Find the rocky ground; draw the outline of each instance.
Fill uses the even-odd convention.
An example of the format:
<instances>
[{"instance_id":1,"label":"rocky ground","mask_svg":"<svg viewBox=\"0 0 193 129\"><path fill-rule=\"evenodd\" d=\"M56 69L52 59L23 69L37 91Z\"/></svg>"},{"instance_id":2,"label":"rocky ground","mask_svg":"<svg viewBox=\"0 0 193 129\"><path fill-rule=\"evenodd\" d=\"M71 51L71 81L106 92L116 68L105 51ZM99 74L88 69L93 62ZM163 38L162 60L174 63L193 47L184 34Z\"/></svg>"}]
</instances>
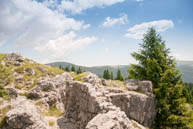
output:
<instances>
[{"instance_id":1,"label":"rocky ground","mask_svg":"<svg viewBox=\"0 0 193 129\"><path fill-rule=\"evenodd\" d=\"M124 82L109 80L105 80L98 77L94 74L86 72L79 74L65 72L56 68L39 64L31 60L26 59L18 54L13 53L11 54L0 54L0 66L2 70L0 70L0 129L145 129L151 126L152 123L156 114L155 105L155 98L152 92L152 84L148 81L144 81L128 80Z\"/></svg>"}]
</instances>

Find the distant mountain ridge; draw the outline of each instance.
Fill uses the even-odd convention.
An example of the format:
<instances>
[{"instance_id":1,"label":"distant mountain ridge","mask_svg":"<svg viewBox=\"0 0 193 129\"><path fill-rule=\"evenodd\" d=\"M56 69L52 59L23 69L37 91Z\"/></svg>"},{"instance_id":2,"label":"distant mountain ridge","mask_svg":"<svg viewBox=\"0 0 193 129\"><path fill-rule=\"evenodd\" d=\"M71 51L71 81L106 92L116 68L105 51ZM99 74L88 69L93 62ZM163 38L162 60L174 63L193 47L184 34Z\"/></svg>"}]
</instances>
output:
<instances>
[{"instance_id":1,"label":"distant mountain ridge","mask_svg":"<svg viewBox=\"0 0 193 129\"><path fill-rule=\"evenodd\" d=\"M50 65L54 65L58 67L61 65L61 66L65 68L66 67L68 66L70 69L72 65L75 65L76 69L79 67L81 67L81 69L94 73L101 77L103 76L103 73L105 69L109 69L108 70L113 72L115 78L117 73L118 68L119 68L124 76L125 77L127 78L128 76L128 71L127 73L129 66L130 65L123 65L107 66L109 65L105 66L97 66L89 67L77 65L71 63L65 62L54 62L52 63L47 64ZM193 83L193 61L177 61L177 68L181 71L183 75L183 79L185 82L189 82Z\"/></svg>"}]
</instances>

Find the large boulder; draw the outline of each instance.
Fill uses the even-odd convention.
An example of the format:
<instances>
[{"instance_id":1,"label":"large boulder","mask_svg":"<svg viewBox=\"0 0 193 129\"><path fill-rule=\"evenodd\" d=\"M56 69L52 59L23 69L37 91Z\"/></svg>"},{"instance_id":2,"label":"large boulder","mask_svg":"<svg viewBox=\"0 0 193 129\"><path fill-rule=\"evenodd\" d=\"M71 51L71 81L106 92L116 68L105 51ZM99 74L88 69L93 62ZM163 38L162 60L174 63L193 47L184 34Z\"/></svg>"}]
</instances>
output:
<instances>
[{"instance_id":1,"label":"large boulder","mask_svg":"<svg viewBox=\"0 0 193 129\"><path fill-rule=\"evenodd\" d=\"M31 68L25 68L25 71L28 76L32 76L35 75L35 70Z\"/></svg>"},{"instance_id":2,"label":"large boulder","mask_svg":"<svg viewBox=\"0 0 193 129\"><path fill-rule=\"evenodd\" d=\"M7 113L5 117L6 123L6 128L9 129L49 129L49 126L47 122L44 118L39 112L34 104L27 100L22 98L18 98L13 102L12 102L11 106L11 110Z\"/></svg>"},{"instance_id":3,"label":"large boulder","mask_svg":"<svg viewBox=\"0 0 193 129\"><path fill-rule=\"evenodd\" d=\"M95 86L101 85L102 83L101 79L98 79L100 78L96 75L92 73L88 72L86 73L89 74L85 76L80 79L85 80L83 81L91 84Z\"/></svg>"},{"instance_id":4,"label":"large boulder","mask_svg":"<svg viewBox=\"0 0 193 129\"><path fill-rule=\"evenodd\" d=\"M114 110L116 111L110 111L106 113L102 114L100 113L96 116L90 121L89 122L86 127L86 129L135 129L135 128L132 124L132 123L129 119L125 114L125 113L119 110Z\"/></svg>"},{"instance_id":5,"label":"large boulder","mask_svg":"<svg viewBox=\"0 0 193 129\"><path fill-rule=\"evenodd\" d=\"M111 93L107 95L111 98L111 102L118 107L120 107L122 111L124 111L128 117L138 122L143 125L147 126L151 126L152 123L155 117L156 113L156 106L155 97L148 96L144 94L139 93L132 91L126 91L128 92L116 93Z\"/></svg>"},{"instance_id":6,"label":"large boulder","mask_svg":"<svg viewBox=\"0 0 193 129\"><path fill-rule=\"evenodd\" d=\"M141 92L145 94L149 95L153 94L153 86L151 81L142 81L131 79L125 81L125 85L128 90L133 91Z\"/></svg>"},{"instance_id":7,"label":"large boulder","mask_svg":"<svg viewBox=\"0 0 193 129\"><path fill-rule=\"evenodd\" d=\"M10 53L12 54L8 54L8 57L7 55L6 60L10 61L14 61L23 62L24 60L24 56L23 58L20 54L16 53Z\"/></svg>"}]
</instances>

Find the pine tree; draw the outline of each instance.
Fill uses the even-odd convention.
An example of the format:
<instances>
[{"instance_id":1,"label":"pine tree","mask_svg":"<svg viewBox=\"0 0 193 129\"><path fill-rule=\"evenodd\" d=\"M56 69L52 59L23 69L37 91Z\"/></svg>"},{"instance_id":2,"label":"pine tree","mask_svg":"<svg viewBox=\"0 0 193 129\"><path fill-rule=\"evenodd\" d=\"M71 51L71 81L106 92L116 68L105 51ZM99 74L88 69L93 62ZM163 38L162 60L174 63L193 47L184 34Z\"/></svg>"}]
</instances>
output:
<instances>
[{"instance_id":1,"label":"pine tree","mask_svg":"<svg viewBox=\"0 0 193 129\"><path fill-rule=\"evenodd\" d=\"M77 75L78 74L82 73L82 70L80 66L77 71Z\"/></svg>"},{"instance_id":2,"label":"pine tree","mask_svg":"<svg viewBox=\"0 0 193 129\"><path fill-rule=\"evenodd\" d=\"M110 79L111 77L110 73L108 69L106 69L105 71L104 69L103 78L106 79Z\"/></svg>"},{"instance_id":3,"label":"pine tree","mask_svg":"<svg viewBox=\"0 0 193 129\"><path fill-rule=\"evenodd\" d=\"M72 65L71 70L72 72L76 72L76 69L74 65Z\"/></svg>"},{"instance_id":4,"label":"pine tree","mask_svg":"<svg viewBox=\"0 0 193 129\"><path fill-rule=\"evenodd\" d=\"M103 78L106 79L106 74L107 76L106 71L107 70L104 70L103 74Z\"/></svg>"},{"instance_id":5,"label":"pine tree","mask_svg":"<svg viewBox=\"0 0 193 129\"><path fill-rule=\"evenodd\" d=\"M62 65L59 65L59 69L62 69Z\"/></svg>"},{"instance_id":6,"label":"pine tree","mask_svg":"<svg viewBox=\"0 0 193 129\"><path fill-rule=\"evenodd\" d=\"M119 68L117 72L117 76L116 80L124 81L124 78Z\"/></svg>"},{"instance_id":7,"label":"pine tree","mask_svg":"<svg viewBox=\"0 0 193 129\"><path fill-rule=\"evenodd\" d=\"M70 71L69 66L66 66L65 69L65 71L69 72Z\"/></svg>"},{"instance_id":8,"label":"pine tree","mask_svg":"<svg viewBox=\"0 0 193 129\"><path fill-rule=\"evenodd\" d=\"M129 74L129 78L141 80L151 80L154 86L154 92L158 101L157 106L157 113L155 121L155 128L158 129L172 128L179 129L193 128L193 116L192 111L186 102L186 100L183 95L183 91L184 85L182 80L182 76L176 68L176 64L174 58L169 55L170 51L166 48L165 43L152 27L144 37L143 42L144 43L140 44L141 48L138 53L132 53L132 56L140 63L136 65L132 64L128 70Z\"/></svg>"},{"instance_id":9,"label":"pine tree","mask_svg":"<svg viewBox=\"0 0 193 129\"><path fill-rule=\"evenodd\" d=\"M112 81L114 78L113 72L111 72L111 76L110 77Z\"/></svg>"}]
</instances>

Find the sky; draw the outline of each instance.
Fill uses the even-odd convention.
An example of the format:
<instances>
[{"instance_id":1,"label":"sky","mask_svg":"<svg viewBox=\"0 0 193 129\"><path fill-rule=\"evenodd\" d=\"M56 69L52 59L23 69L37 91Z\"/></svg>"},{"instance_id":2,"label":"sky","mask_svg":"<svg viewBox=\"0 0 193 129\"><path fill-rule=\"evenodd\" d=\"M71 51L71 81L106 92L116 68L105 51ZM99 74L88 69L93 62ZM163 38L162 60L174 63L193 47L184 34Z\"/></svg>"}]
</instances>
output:
<instances>
[{"instance_id":1,"label":"sky","mask_svg":"<svg viewBox=\"0 0 193 129\"><path fill-rule=\"evenodd\" d=\"M85 66L118 65L126 65L137 62L131 57L131 53L139 50L139 44L142 43L143 36L150 27L154 27L166 42L166 46L171 49L171 54L178 60L193 60L193 0L0 0L0 53L9 53L16 52L27 58L29 58L41 63L46 63L58 61L62 62L63 61Z\"/></svg>"}]
</instances>

